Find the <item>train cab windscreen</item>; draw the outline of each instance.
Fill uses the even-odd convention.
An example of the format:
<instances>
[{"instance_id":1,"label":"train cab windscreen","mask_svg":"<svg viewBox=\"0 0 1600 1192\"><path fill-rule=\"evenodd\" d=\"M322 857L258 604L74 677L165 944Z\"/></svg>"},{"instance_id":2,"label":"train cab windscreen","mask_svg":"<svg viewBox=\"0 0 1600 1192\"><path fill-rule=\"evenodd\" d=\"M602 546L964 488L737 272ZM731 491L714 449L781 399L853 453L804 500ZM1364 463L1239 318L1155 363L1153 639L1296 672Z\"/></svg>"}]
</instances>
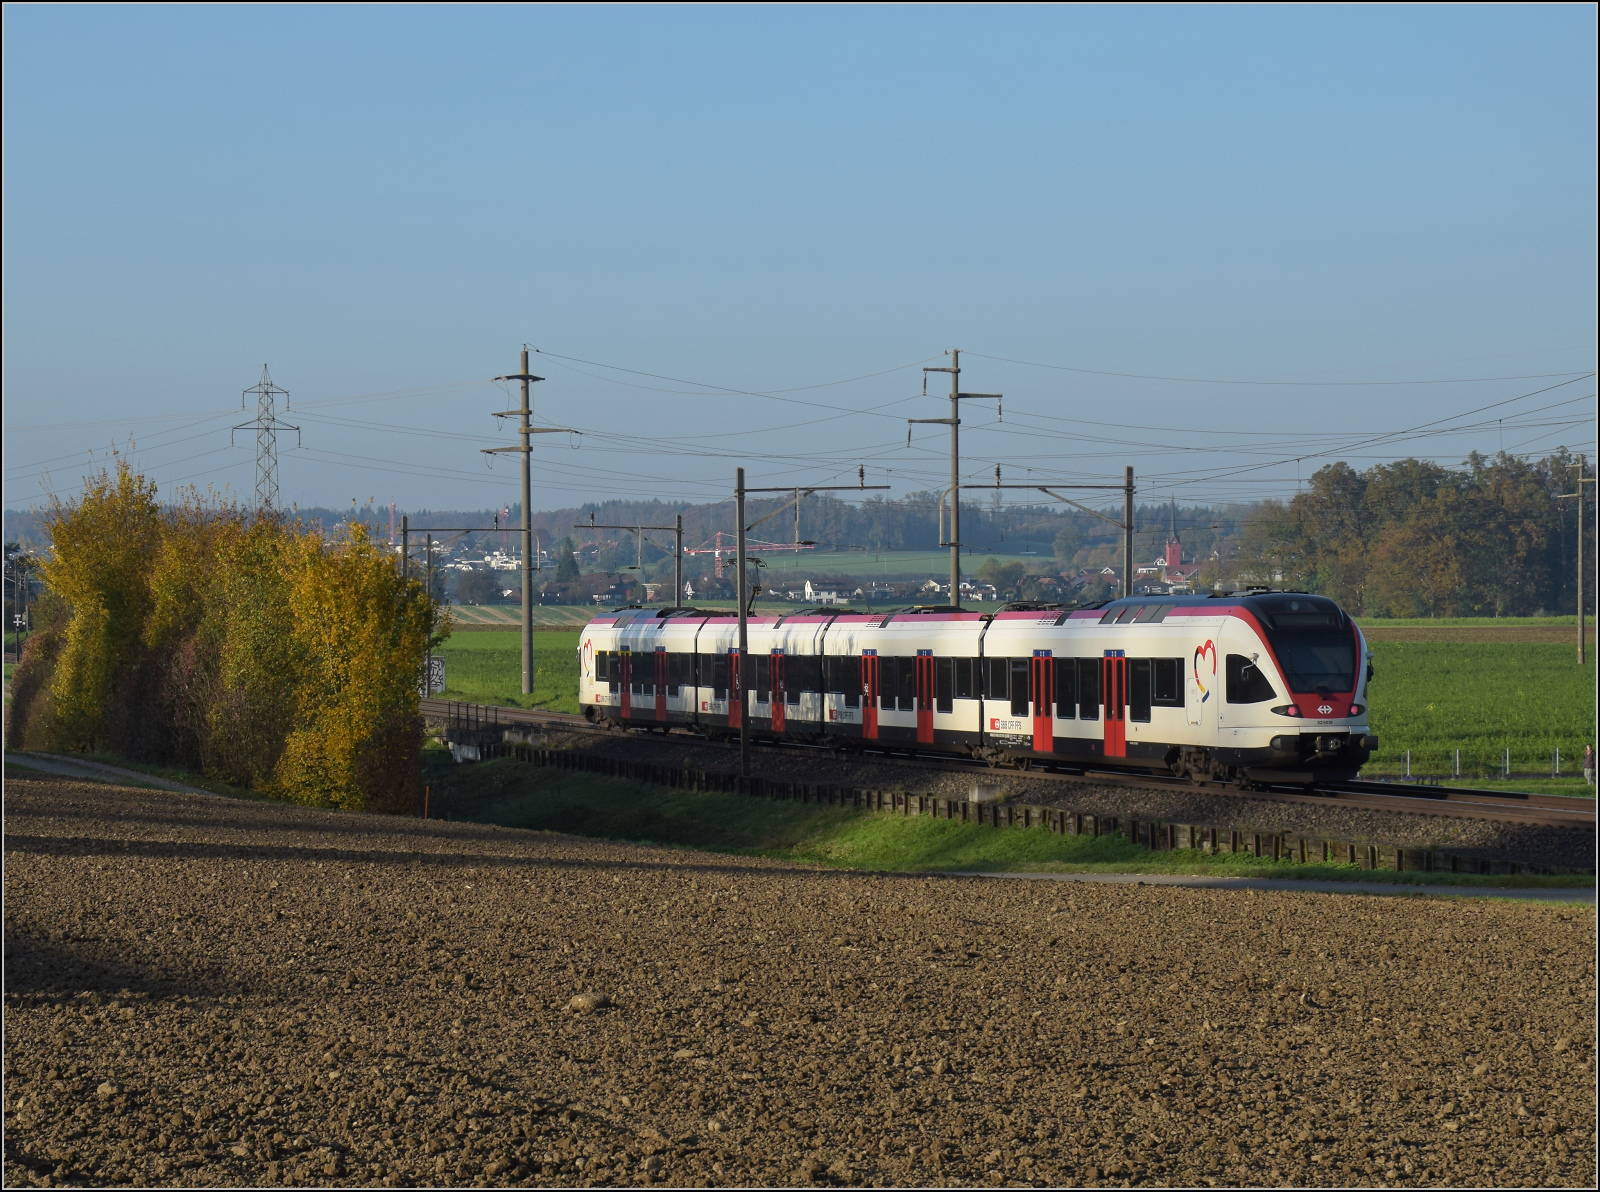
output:
<instances>
[{"instance_id":1,"label":"train cab windscreen","mask_svg":"<svg viewBox=\"0 0 1600 1192\"><path fill-rule=\"evenodd\" d=\"M1324 598L1298 597L1261 600L1256 605L1291 692L1324 694L1352 692L1355 688L1358 662L1354 635L1346 617L1335 603Z\"/></svg>"}]
</instances>

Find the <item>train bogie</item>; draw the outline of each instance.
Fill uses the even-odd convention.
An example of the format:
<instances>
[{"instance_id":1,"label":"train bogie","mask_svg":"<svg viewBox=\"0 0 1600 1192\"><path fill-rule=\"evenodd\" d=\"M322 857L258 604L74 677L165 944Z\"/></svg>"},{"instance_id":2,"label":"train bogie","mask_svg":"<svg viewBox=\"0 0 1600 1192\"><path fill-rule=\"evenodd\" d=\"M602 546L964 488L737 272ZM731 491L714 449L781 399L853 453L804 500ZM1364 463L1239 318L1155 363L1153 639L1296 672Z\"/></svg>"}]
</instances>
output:
<instances>
[{"instance_id":1,"label":"train bogie","mask_svg":"<svg viewBox=\"0 0 1600 1192\"><path fill-rule=\"evenodd\" d=\"M792 616L751 618L747 625L749 689L741 694L736 617L690 610L624 610L595 617L583 637L580 695L586 714L631 727L689 726L714 736L747 728L757 736L926 753L954 753L1020 764L1109 767L1258 782L1304 782L1353 776L1375 745L1366 723L1366 649L1359 630L1332 601L1300 594L1266 593L1240 597L1142 597L1085 609L1026 606L990 614L934 609L878 614L811 610Z\"/></svg>"}]
</instances>

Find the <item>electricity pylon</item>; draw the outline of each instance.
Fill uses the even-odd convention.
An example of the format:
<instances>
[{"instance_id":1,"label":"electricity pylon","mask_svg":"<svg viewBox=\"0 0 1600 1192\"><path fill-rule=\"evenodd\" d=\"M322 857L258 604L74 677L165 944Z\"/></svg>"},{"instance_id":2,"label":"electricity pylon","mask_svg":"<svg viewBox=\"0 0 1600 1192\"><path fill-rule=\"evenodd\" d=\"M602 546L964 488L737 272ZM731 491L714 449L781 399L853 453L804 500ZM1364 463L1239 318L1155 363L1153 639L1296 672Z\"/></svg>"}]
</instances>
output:
<instances>
[{"instance_id":1,"label":"electricity pylon","mask_svg":"<svg viewBox=\"0 0 1600 1192\"><path fill-rule=\"evenodd\" d=\"M262 377L256 386L243 390L241 408L247 408L245 400L252 394L257 395L257 414L255 420L233 427L233 431L256 430L256 476L255 497L257 506L265 510L277 509L279 497L276 444L276 434L281 431L295 431L300 446L300 428L278 419L275 409L275 396L281 394L285 399L285 409L289 406L289 393L272 382L265 363Z\"/></svg>"}]
</instances>

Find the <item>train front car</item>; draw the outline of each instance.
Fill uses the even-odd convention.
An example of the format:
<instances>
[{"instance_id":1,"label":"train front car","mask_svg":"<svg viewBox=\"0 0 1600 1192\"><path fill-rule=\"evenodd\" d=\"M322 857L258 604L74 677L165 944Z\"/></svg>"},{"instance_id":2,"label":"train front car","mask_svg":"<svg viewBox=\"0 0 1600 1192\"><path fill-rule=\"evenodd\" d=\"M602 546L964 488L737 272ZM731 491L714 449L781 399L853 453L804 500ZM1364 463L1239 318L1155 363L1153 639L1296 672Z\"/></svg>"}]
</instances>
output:
<instances>
[{"instance_id":1,"label":"train front car","mask_svg":"<svg viewBox=\"0 0 1600 1192\"><path fill-rule=\"evenodd\" d=\"M592 722L620 723L621 719L624 668L619 647L620 635L617 622L629 620L626 611L608 611L594 617L581 632L578 650L579 676L579 703L584 717Z\"/></svg>"},{"instance_id":2,"label":"train front car","mask_svg":"<svg viewBox=\"0 0 1600 1192\"><path fill-rule=\"evenodd\" d=\"M1265 593L1232 596L1124 598L1089 610L1009 609L995 614L983 637L984 755L1019 765L1037 763L1169 772L1198 781L1307 785L1352 778L1377 746L1368 728L1365 690L1367 654L1361 632L1332 600L1296 593Z\"/></svg>"},{"instance_id":3,"label":"train front car","mask_svg":"<svg viewBox=\"0 0 1600 1192\"><path fill-rule=\"evenodd\" d=\"M696 718L696 639L707 614L693 609L633 609L610 610L590 620L579 641L579 701L586 718L618 725L666 730L671 724L687 724Z\"/></svg>"},{"instance_id":4,"label":"train front car","mask_svg":"<svg viewBox=\"0 0 1600 1192\"><path fill-rule=\"evenodd\" d=\"M1216 710L1215 744L1210 750L1211 773L1252 783L1309 785L1319 781L1343 781L1353 778L1378 744L1369 727L1366 692L1370 669L1365 639L1356 625L1333 600L1318 596L1279 592L1234 597L1214 611L1227 613L1218 626L1214 657L1200 657L1195 670L1214 667L1213 687L1220 687L1222 699ZM1208 603L1219 607L1223 600L1213 597Z\"/></svg>"}]
</instances>

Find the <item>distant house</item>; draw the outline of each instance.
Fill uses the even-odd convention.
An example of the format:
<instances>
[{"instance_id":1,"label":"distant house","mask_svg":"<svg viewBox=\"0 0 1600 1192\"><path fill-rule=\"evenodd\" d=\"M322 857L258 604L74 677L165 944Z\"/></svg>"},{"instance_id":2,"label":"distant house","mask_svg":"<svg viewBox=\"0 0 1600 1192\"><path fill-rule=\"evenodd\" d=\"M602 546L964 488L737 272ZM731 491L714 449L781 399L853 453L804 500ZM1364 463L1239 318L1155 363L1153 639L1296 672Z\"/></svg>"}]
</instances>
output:
<instances>
[{"instance_id":1,"label":"distant house","mask_svg":"<svg viewBox=\"0 0 1600 1192\"><path fill-rule=\"evenodd\" d=\"M846 598L836 590L818 588L808 579L804 586L804 598L806 602L822 606L831 606L846 603Z\"/></svg>"}]
</instances>

